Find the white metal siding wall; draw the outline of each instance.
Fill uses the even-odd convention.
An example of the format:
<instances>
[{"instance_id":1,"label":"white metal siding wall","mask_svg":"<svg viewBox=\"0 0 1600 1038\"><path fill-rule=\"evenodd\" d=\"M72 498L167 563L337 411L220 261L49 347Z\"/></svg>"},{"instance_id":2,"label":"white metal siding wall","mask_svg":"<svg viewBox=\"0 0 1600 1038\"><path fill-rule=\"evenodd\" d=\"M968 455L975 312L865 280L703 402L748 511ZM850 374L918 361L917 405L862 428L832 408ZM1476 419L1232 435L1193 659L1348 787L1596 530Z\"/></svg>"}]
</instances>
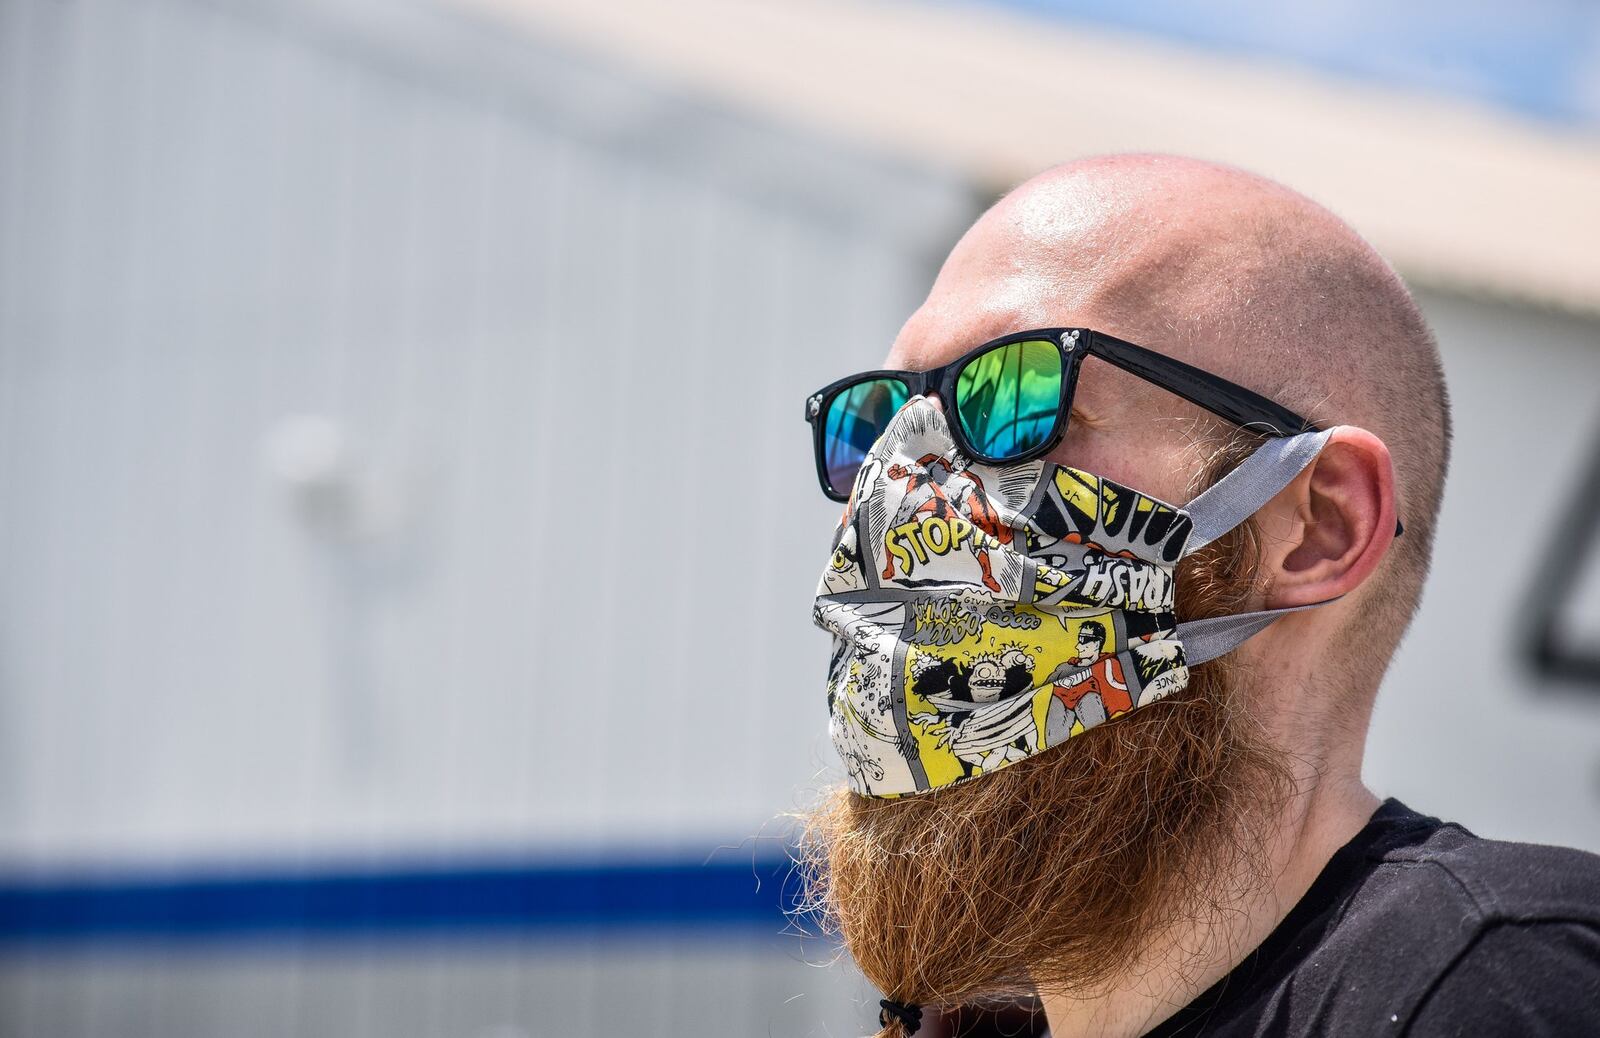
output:
<instances>
[{"instance_id":1,"label":"white metal siding wall","mask_svg":"<svg viewBox=\"0 0 1600 1038\"><path fill-rule=\"evenodd\" d=\"M486 853L617 844L699 855L762 830L821 763L823 637L809 628L807 604L834 509L816 494L800 407L806 392L886 344L970 210L962 185L670 97L615 72L410 4L5 0L0 3L0 868L159 865L481 860ZM849 1031L865 992L850 970L814 971L794 938L754 931L497 942L360 941L285 947L12 949L0 958L0 1032L62 1036L208 1034L384 1035L804 1034ZM340 518L337 486L296 496L282 476L284 418L327 417L348 433L356 514Z\"/></svg>"},{"instance_id":2,"label":"white metal siding wall","mask_svg":"<svg viewBox=\"0 0 1600 1038\"><path fill-rule=\"evenodd\" d=\"M884 348L971 210L959 184L729 117L414 5L13 1L0 6L0 238L0 655L4 696L0 846L9 859L290 856L545 842L736 841L763 828L823 761L822 642L808 624L808 601L833 509L816 493L800 406L807 391ZM276 423L296 413L331 417L352 437L361 513L353 533L298 503L269 462Z\"/></svg>"}]
</instances>

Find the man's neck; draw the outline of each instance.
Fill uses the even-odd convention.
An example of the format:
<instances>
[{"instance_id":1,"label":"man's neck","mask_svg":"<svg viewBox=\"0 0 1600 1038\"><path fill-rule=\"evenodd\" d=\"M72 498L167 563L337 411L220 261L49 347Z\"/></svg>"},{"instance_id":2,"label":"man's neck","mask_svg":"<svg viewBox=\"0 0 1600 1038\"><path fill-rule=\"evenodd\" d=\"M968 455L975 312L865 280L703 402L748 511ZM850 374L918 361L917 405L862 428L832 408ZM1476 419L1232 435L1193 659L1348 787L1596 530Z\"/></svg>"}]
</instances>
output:
<instances>
[{"instance_id":1,"label":"man's neck","mask_svg":"<svg viewBox=\"0 0 1600 1038\"><path fill-rule=\"evenodd\" d=\"M1363 829L1380 803L1377 797L1360 782L1358 760L1353 771L1317 772L1309 763L1296 779L1300 792L1287 803L1275 826L1278 837L1270 851L1270 881L1242 900L1236 912L1186 925L1163 936L1107 990L1093 997L1041 993L1053 1038L1138 1036L1158 1025L1236 967L1268 937L1310 887L1336 851Z\"/></svg>"}]
</instances>

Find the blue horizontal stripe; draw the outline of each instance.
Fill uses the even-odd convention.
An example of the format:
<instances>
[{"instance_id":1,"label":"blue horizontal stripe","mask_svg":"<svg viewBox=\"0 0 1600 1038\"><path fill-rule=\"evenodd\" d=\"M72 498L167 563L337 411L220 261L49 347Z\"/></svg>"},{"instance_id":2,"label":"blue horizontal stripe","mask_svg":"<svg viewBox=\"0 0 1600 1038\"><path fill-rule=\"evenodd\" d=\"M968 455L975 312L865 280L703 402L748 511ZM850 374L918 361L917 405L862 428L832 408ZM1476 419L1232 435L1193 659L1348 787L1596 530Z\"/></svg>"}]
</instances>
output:
<instances>
[{"instance_id":1,"label":"blue horizontal stripe","mask_svg":"<svg viewBox=\"0 0 1600 1038\"><path fill-rule=\"evenodd\" d=\"M73 942L150 938L199 939L223 937L421 935L655 928L758 927L774 932L786 926L786 910L795 905L798 881L787 858L749 858L724 862L650 861L305 874L301 873L123 880L107 878L0 883L0 943Z\"/></svg>"}]
</instances>

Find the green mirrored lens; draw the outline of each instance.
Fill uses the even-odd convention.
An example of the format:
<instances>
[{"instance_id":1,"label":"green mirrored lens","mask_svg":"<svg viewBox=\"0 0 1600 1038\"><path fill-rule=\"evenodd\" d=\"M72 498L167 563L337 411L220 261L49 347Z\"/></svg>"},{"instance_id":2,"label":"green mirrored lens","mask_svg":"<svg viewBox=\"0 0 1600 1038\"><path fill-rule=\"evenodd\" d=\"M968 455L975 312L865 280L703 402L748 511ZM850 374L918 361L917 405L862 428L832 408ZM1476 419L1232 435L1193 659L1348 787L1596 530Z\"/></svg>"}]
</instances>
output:
<instances>
[{"instance_id":1,"label":"green mirrored lens","mask_svg":"<svg viewBox=\"0 0 1600 1038\"><path fill-rule=\"evenodd\" d=\"M970 360L958 374L956 389L956 409L963 433L974 450L995 461L1019 457L1047 442L1052 434L1060 407L1063 375L1060 351L1053 342L1041 340L1014 343L994 348Z\"/></svg>"},{"instance_id":2,"label":"green mirrored lens","mask_svg":"<svg viewBox=\"0 0 1600 1038\"><path fill-rule=\"evenodd\" d=\"M824 429L824 465L830 487L838 495L848 495L867 452L910 396L906 385L897 379L882 378L861 383L838 393L829 404Z\"/></svg>"}]
</instances>

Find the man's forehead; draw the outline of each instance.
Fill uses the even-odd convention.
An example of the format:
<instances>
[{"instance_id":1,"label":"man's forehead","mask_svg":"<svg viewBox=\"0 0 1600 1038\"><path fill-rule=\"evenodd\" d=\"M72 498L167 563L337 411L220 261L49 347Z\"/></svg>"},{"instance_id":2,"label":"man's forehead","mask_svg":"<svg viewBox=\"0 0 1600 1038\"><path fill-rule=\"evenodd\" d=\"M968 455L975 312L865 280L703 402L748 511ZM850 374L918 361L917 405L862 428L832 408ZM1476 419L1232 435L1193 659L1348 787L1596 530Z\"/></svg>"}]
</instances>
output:
<instances>
[{"instance_id":1,"label":"man's forehead","mask_svg":"<svg viewBox=\"0 0 1600 1038\"><path fill-rule=\"evenodd\" d=\"M888 356L891 367L920 370L944 364L983 342L1016 331L1049 326L1077 326L1083 323L1073 304L1074 277L1061 269L1057 249L1045 247L1034 230L1011 215L1004 202L984 215L963 236L946 259L925 302L904 324Z\"/></svg>"},{"instance_id":2,"label":"man's forehead","mask_svg":"<svg viewBox=\"0 0 1600 1038\"><path fill-rule=\"evenodd\" d=\"M1000 261L986 267L968 264L954 270L947 264L924 303L906 320L888 354L887 367L919 371L945 364L987 341L1018 331L1047 327L1095 327L1095 309L1083 306L1080 293L1073 292L1068 278L1041 263Z\"/></svg>"},{"instance_id":3,"label":"man's forehead","mask_svg":"<svg viewBox=\"0 0 1600 1038\"><path fill-rule=\"evenodd\" d=\"M1008 304L1007 300L978 298L965 305L952 300L942 300L939 305L925 305L913 314L902 328L885 359L885 367L901 370L924 370L946 364L983 343L1015 331L1047 326L1026 309Z\"/></svg>"},{"instance_id":4,"label":"man's forehead","mask_svg":"<svg viewBox=\"0 0 1600 1038\"><path fill-rule=\"evenodd\" d=\"M888 367L918 371L948 363L982 343L1015 332L1044 327L1089 327L1110 331L1117 322L1102 298L1103 271L1095 270L1095 258L1083 251L1043 247L1043 243L1011 226L986 218L960 241L941 270L926 300L902 327L885 361Z\"/></svg>"}]
</instances>

